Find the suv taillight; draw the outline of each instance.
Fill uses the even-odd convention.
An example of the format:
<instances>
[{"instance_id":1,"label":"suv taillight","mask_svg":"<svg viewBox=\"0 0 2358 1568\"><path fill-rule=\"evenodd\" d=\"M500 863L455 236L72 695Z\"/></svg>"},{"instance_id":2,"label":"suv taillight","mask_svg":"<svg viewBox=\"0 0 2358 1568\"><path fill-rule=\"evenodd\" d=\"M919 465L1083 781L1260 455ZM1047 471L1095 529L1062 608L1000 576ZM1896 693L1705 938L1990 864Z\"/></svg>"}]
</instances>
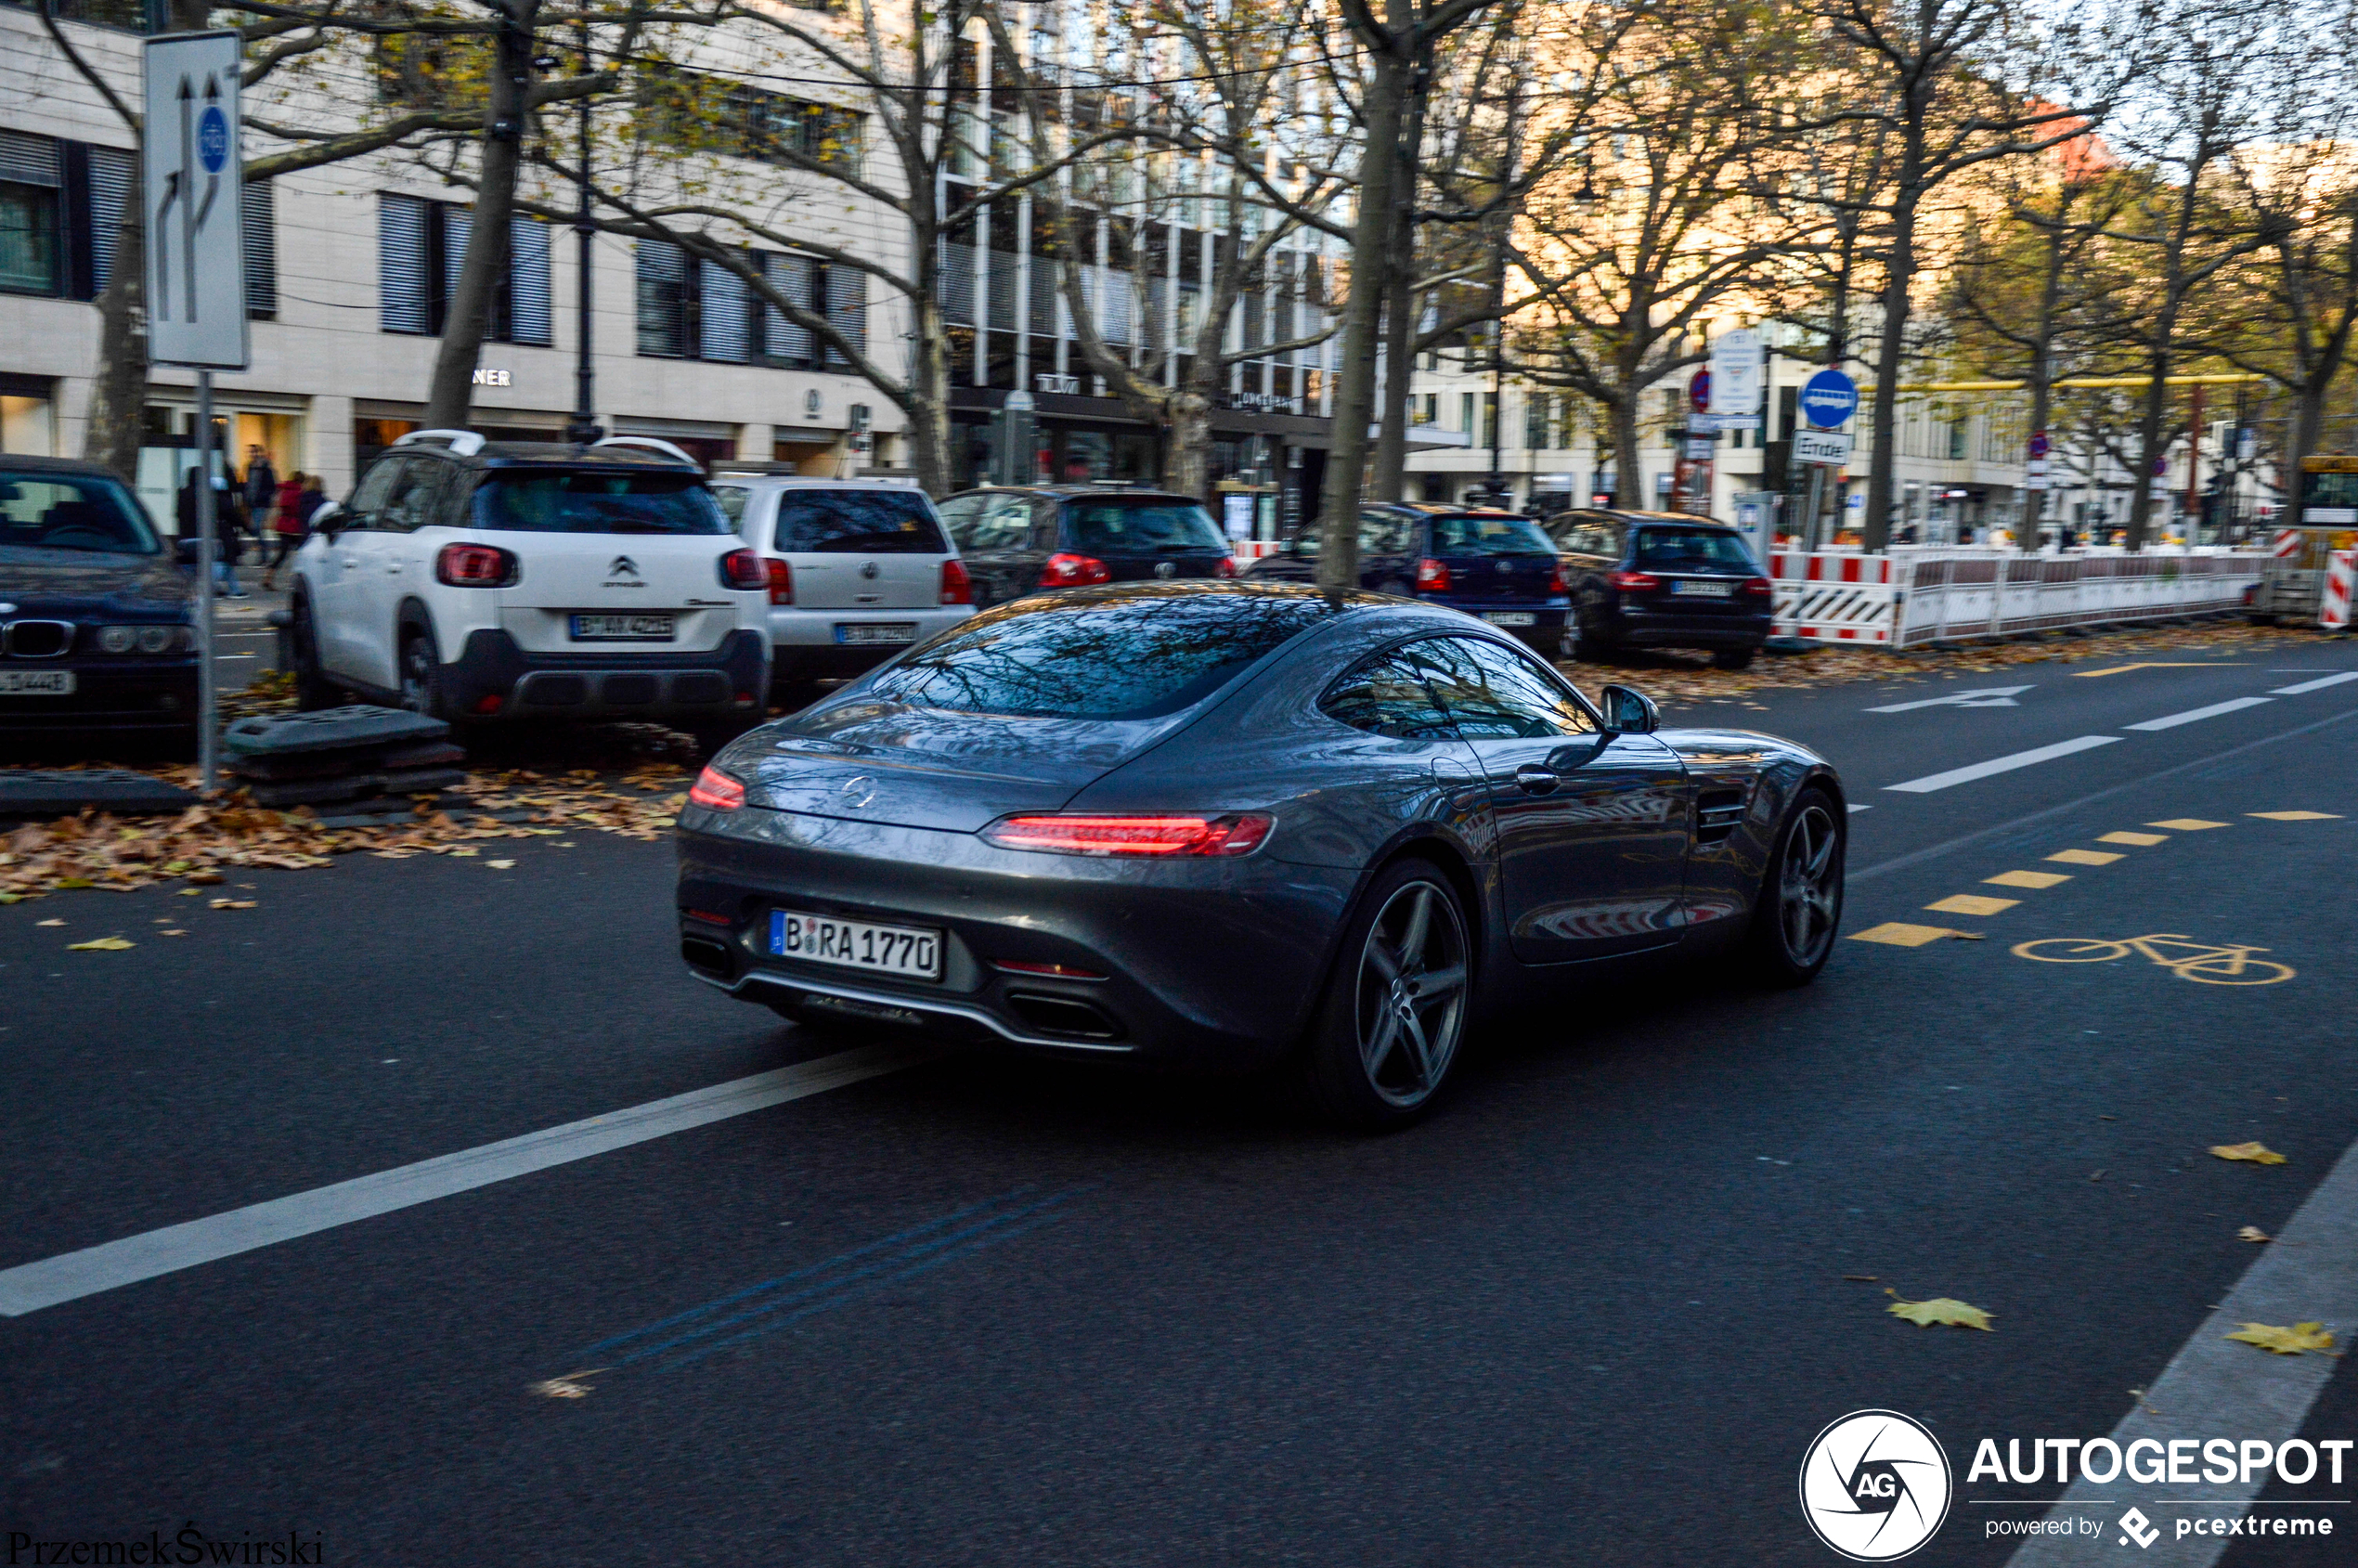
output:
<instances>
[{"instance_id":1,"label":"suv taillight","mask_svg":"<svg viewBox=\"0 0 2358 1568\"><path fill-rule=\"evenodd\" d=\"M770 585L771 577L763 557L751 549L741 549L725 553L719 561L719 578L724 588L741 591L759 590Z\"/></svg>"},{"instance_id":2,"label":"suv taillight","mask_svg":"<svg viewBox=\"0 0 2358 1568\"><path fill-rule=\"evenodd\" d=\"M1648 573L1628 571L1615 571L1609 574L1607 579L1612 587L1619 590L1645 592L1657 590L1661 586L1659 578Z\"/></svg>"},{"instance_id":3,"label":"suv taillight","mask_svg":"<svg viewBox=\"0 0 2358 1568\"><path fill-rule=\"evenodd\" d=\"M435 578L447 586L490 588L511 586L518 580L518 557L503 548L470 543L454 543L444 546L435 558Z\"/></svg>"},{"instance_id":4,"label":"suv taillight","mask_svg":"<svg viewBox=\"0 0 2358 1568\"><path fill-rule=\"evenodd\" d=\"M1421 592L1447 593L1451 589L1451 577L1445 564L1437 559L1425 558L1418 564L1416 581L1417 590Z\"/></svg>"},{"instance_id":5,"label":"suv taillight","mask_svg":"<svg viewBox=\"0 0 2358 1568\"><path fill-rule=\"evenodd\" d=\"M768 558L766 567L769 603L773 605L792 605L794 602L794 588L790 564L783 560Z\"/></svg>"},{"instance_id":6,"label":"suv taillight","mask_svg":"<svg viewBox=\"0 0 2358 1568\"><path fill-rule=\"evenodd\" d=\"M1565 578L1561 562L1559 562L1552 570L1548 590L1550 595L1562 595L1569 593L1569 586Z\"/></svg>"},{"instance_id":7,"label":"suv taillight","mask_svg":"<svg viewBox=\"0 0 2358 1568\"><path fill-rule=\"evenodd\" d=\"M1078 553L1058 551L1043 563L1042 581L1043 587L1057 587L1099 584L1110 581L1110 570L1101 560Z\"/></svg>"},{"instance_id":8,"label":"suv taillight","mask_svg":"<svg viewBox=\"0 0 2358 1568\"><path fill-rule=\"evenodd\" d=\"M1773 593L1773 585L1767 577L1755 577L1745 580L1741 590L1747 596L1768 597Z\"/></svg>"},{"instance_id":9,"label":"suv taillight","mask_svg":"<svg viewBox=\"0 0 2358 1568\"><path fill-rule=\"evenodd\" d=\"M944 605L972 604L973 601L972 586L967 573L961 561L948 558L941 564L939 603Z\"/></svg>"}]
</instances>

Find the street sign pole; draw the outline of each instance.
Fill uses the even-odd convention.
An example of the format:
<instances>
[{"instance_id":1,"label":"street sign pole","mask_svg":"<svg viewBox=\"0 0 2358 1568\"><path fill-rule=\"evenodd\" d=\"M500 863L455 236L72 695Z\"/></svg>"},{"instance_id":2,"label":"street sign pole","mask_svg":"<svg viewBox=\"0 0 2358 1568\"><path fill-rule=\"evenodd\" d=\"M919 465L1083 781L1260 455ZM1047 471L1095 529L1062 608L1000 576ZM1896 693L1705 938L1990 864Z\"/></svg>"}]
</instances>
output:
<instances>
[{"instance_id":1,"label":"street sign pole","mask_svg":"<svg viewBox=\"0 0 2358 1568\"><path fill-rule=\"evenodd\" d=\"M149 36L143 44L144 98L143 196L146 212L149 351L151 364L182 366L197 372L196 523L199 534L196 628L200 661L199 713L201 788L208 797L217 790L215 572L218 553L212 373L217 369L244 370L250 364L243 257L240 74L241 34L227 30Z\"/></svg>"}]
</instances>

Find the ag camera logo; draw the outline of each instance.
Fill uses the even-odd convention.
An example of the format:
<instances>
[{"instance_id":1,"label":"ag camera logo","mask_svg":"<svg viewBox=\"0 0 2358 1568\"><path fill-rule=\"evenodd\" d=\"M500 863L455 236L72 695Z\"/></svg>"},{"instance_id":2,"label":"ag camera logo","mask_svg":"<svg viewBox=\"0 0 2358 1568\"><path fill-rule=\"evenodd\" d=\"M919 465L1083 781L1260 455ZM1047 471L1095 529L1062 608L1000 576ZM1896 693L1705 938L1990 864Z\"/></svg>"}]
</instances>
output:
<instances>
[{"instance_id":1,"label":"ag camera logo","mask_svg":"<svg viewBox=\"0 0 2358 1568\"><path fill-rule=\"evenodd\" d=\"M1889 1410L1867 1409L1846 1415L1821 1431L1808 1447L1800 1471L1799 1492L1805 1518L1821 1541L1839 1555L1855 1562L1880 1562L1904 1558L1932 1538L1945 1520L1952 1500L1953 1480L1944 1449L1928 1430L1910 1417Z\"/></svg>"}]
</instances>

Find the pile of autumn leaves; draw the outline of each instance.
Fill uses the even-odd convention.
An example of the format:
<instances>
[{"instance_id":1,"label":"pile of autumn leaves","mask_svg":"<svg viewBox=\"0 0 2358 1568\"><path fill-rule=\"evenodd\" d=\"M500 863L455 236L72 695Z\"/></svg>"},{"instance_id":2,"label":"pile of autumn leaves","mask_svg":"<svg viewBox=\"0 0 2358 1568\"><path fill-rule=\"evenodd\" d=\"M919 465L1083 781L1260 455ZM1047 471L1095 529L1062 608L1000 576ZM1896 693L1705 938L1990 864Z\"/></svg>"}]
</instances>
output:
<instances>
[{"instance_id":1,"label":"pile of autumn leaves","mask_svg":"<svg viewBox=\"0 0 2358 1568\"><path fill-rule=\"evenodd\" d=\"M0 837L0 905L55 893L90 889L122 891L175 882L196 887L219 885L230 869L313 869L330 865L338 854L367 853L388 859L473 850L477 841L534 837L590 830L649 842L668 830L685 798L686 771L670 762L649 761L611 783L590 769L553 777L522 770L471 775L468 785L430 812L394 816L382 825L328 828L307 809L283 812L257 808L234 796L227 802L192 807L168 822L127 822L97 812L18 827Z\"/></svg>"}]
</instances>

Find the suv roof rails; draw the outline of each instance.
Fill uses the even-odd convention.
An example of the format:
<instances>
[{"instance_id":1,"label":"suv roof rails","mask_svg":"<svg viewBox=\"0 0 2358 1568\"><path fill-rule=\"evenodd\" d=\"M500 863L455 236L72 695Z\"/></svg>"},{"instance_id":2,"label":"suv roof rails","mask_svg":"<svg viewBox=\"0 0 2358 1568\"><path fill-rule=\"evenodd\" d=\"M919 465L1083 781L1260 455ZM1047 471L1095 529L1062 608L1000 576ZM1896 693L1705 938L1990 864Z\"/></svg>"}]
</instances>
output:
<instances>
[{"instance_id":1,"label":"suv roof rails","mask_svg":"<svg viewBox=\"0 0 2358 1568\"><path fill-rule=\"evenodd\" d=\"M625 434L606 437L593 444L594 447L641 447L655 450L668 455L701 471L705 465L675 444L654 437Z\"/></svg>"},{"instance_id":2,"label":"suv roof rails","mask_svg":"<svg viewBox=\"0 0 2358 1568\"><path fill-rule=\"evenodd\" d=\"M477 432L456 429L421 429L409 432L395 439L395 447L434 441L443 442L452 455L461 457L473 456L485 446L485 437Z\"/></svg>"}]
</instances>

